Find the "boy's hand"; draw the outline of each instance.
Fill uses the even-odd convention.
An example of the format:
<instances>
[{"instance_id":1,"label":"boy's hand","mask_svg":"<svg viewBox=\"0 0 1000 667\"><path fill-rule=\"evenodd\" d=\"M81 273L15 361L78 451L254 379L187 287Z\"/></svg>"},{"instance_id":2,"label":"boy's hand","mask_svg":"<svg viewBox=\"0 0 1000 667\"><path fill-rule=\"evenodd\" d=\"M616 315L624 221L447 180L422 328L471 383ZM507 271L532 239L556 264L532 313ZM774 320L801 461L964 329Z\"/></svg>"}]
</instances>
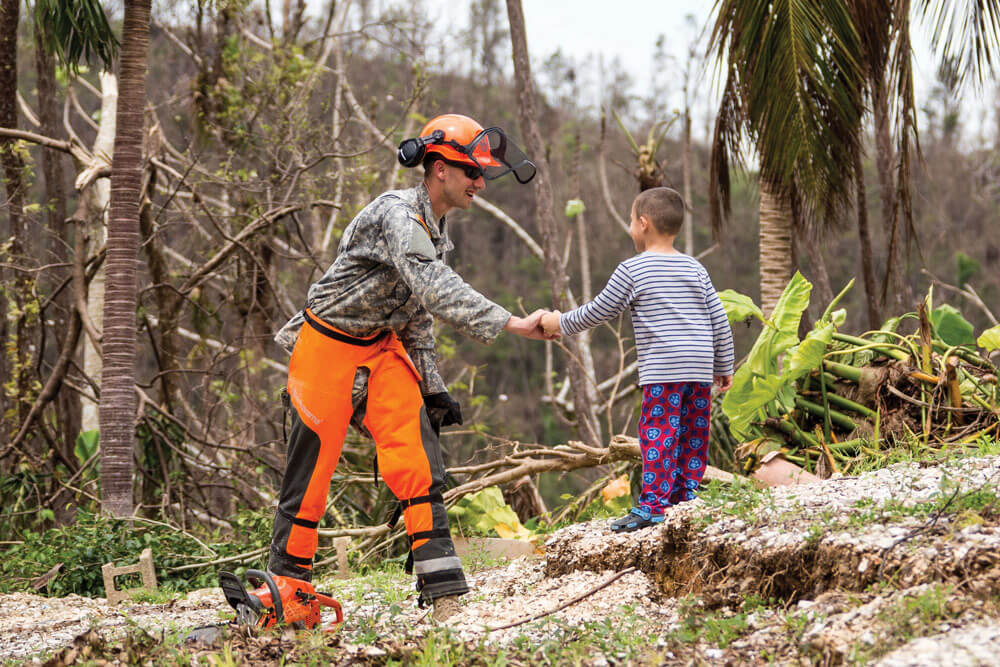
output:
<instances>
[{"instance_id":1,"label":"boy's hand","mask_svg":"<svg viewBox=\"0 0 1000 667\"><path fill-rule=\"evenodd\" d=\"M560 319L561 312L557 310L549 312L543 314L541 320L541 325L547 337L551 339L559 338L561 336Z\"/></svg>"},{"instance_id":2,"label":"boy's hand","mask_svg":"<svg viewBox=\"0 0 1000 667\"><path fill-rule=\"evenodd\" d=\"M714 375L714 383L718 389L718 393L723 393L731 388L733 380L733 375Z\"/></svg>"},{"instance_id":3,"label":"boy's hand","mask_svg":"<svg viewBox=\"0 0 1000 667\"><path fill-rule=\"evenodd\" d=\"M524 318L512 315L504 327L505 331L523 336L530 339L535 339L542 340L551 339L545 333L540 324L541 317L547 312L540 308Z\"/></svg>"}]
</instances>

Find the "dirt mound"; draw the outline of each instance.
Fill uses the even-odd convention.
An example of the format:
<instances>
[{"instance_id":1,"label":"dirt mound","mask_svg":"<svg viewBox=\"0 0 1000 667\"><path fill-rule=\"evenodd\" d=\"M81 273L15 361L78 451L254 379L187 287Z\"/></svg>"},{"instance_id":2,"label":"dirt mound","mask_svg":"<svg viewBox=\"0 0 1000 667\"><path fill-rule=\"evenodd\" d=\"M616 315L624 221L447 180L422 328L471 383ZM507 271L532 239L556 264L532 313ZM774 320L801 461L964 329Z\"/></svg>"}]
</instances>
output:
<instances>
[{"instance_id":1,"label":"dirt mound","mask_svg":"<svg viewBox=\"0 0 1000 667\"><path fill-rule=\"evenodd\" d=\"M714 507L700 499L673 509L662 526L622 535L612 534L602 521L573 526L556 533L545 545L547 574L552 577L577 569L604 570L637 567L656 582L664 596L699 595L710 605L736 604L751 595L788 601L811 599L829 590L860 591L889 580L902 589L928 583L955 583L981 596L1000 589L1000 510L983 500L996 497L996 483L1000 478L1000 457L965 460L933 469L903 464L867 475L769 491L748 491L728 504ZM958 509L978 503L978 511Z\"/></svg>"}]
</instances>

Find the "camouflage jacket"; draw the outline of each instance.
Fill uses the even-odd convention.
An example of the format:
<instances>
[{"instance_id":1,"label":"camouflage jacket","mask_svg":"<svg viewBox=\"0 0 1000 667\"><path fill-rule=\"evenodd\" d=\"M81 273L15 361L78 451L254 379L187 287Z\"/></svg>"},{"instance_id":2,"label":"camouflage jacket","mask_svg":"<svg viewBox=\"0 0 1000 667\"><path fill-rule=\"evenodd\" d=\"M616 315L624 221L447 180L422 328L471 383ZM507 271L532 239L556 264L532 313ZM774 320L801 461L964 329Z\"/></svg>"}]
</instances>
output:
<instances>
[{"instance_id":1,"label":"camouflage jacket","mask_svg":"<svg viewBox=\"0 0 1000 667\"><path fill-rule=\"evenodd\" d=\"M443 216L436 224L426 187L422 183L411 189L386 192L362 209L344 231L335 261L321 278L309 288L306 306L326 322L350 335L365 337L387 328L396 332L422 377L421 389L424 394L446 391L446 387L437 369L434 350L433 315L468 336L487 343L495 339L512 314L480 294L444 263L445 254L454 247L448 237ZM275 335L275 340L290 352L304 320L300 311Z\"/></svg>"}]
</instances>

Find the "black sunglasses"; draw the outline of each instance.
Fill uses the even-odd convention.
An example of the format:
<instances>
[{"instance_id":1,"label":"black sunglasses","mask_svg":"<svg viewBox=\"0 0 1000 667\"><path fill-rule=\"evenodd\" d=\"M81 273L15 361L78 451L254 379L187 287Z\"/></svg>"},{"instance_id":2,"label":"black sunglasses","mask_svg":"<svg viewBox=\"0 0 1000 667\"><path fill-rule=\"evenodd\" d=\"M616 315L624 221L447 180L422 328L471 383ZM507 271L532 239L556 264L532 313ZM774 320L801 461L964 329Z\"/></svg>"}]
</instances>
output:
<instances>
[{"instance_id":1,"label":"black sunglasses","mask_svg":"<svg viewBox=\"0 0 1000 667\"><path fill-rule=\"evenodd\" d=\"M467 178L471 180L476 180L483 176L483 170L477 166L449 160L441 160L445 163L462 170Z\"/></svg>"}]
</instances>

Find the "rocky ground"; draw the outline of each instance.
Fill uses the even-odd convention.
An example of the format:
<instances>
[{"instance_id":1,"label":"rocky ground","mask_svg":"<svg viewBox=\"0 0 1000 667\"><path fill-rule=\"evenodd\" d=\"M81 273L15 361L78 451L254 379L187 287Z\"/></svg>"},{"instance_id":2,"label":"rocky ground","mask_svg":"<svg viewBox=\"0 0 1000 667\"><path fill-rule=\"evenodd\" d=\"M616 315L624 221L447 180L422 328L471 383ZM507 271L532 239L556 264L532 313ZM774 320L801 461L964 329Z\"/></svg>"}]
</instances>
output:
<instances>
[{"instance_id":1,"label":"rocky ground","mask_svg":"<svg viewBox=\"0 0 1000 667\"><path fill-rule=\"evenodd\" d=\"M200 591L166 604L128 604L112 610L101 601L75 597L56 599L20 594L0 595L0 656L9 660L75 664L86 661L171 663L198 658L259 664L306 662L384 664L390 661L427 664L806 664L963 665L1000 664L1000 509L996 492L1000 481L1000 456L962 458L935 465L904 463L857 477L834 479L808 485L761 490L747 484L711 484L697 501L675 509L662 526L624 535L612 535L601 521L571 526L553 534L544 545L544 556L502 563L477 558L467 563L473 588L461 613L444 627L435 626L416 604L409 579L400 572L384 570L364 576L325 582L342 603L348 621L339 633L274 634L251 638L230 634L211 646L191 646L182 641L187 628L220 621L228 610L217 591Z\"/></svg>"}]
</instances>

